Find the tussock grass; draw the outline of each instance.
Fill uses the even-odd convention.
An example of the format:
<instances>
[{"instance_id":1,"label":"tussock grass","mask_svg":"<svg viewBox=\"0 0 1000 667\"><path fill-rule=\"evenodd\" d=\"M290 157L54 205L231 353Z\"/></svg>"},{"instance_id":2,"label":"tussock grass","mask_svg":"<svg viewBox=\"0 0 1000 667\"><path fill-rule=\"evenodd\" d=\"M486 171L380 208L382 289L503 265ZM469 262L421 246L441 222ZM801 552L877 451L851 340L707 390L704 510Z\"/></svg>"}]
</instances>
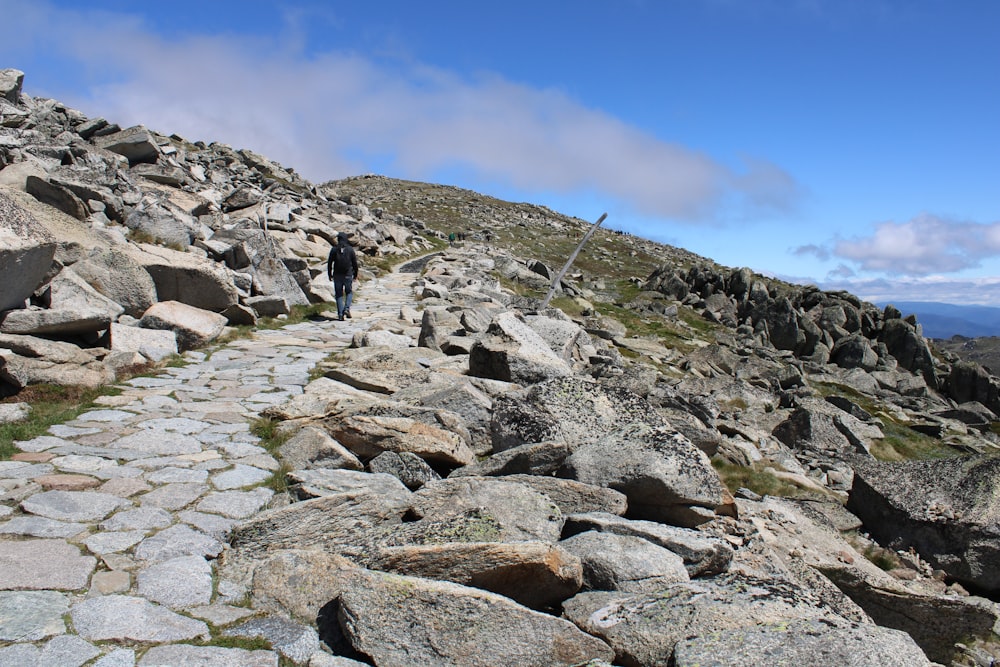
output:
<instances>
[{"instance_id":1,"label":"tussock grass","mask_svg":"<svg viewBox=\"0 0 1000 667\"><path fill-rule=\"evenodd\" d=\"M260 438L259 445L275 458L279 458L278 453L281 446L290 439L291 433L283 432L279 429L281 422L267 417L259 417L250 424L250 432ZM288 486L287 475L291 470L290 466L282 462L278 470L274 471L265 485L278 493L286 493Z\"/></svg>"},{"instance_id":2,"label":"tussock grass","mask_svg":"<svg viewBox=\"0 0 1000 667\"><path fill-rule=\"evenodd\" d=\"M728 462L719 457L714 457L711 462L727 489L732 493L742 487L746 488L760 495L800 498L818 498L822 497L815 490L802 488L788 481L779 478L758 464L748 467Z\"/></svg>"},{"instance_id":3,"label":"tussock grass","mask_svg":"<svg viewBox=\"0 0 1000 667\"><path fill-rule=\"evenodd\" d=\"M94 402L98 397L118 395L123 391L119 388L112 386L90 388L44 384L28 386L15 396L4 399L0 402L25 402L32 406L31 413L27 420L6 424L0 424L0 459L7 460L19 450L13 443L17 441L29 440L47 433L50 426L72 420L87 411L99 407Z\"/></svg>"},{"instance_id":4,"label":"tussock grass","mask_svg":"<svg viewBox=\"0 0 1000 667\"><path fill-rule=\"evenodd\" d=\"M905 423L897 420L882 410L879 404L873 399L848 386L835 383L814 383L813 387L821 396L837 395L848 399L870 414L875 415L881 423L885 437L881 441L875 440L871 448L871 453L877 459L883 461L926 460L955 457L960 453L938 439L914 430Z\"/></svg>"}]
</instances>

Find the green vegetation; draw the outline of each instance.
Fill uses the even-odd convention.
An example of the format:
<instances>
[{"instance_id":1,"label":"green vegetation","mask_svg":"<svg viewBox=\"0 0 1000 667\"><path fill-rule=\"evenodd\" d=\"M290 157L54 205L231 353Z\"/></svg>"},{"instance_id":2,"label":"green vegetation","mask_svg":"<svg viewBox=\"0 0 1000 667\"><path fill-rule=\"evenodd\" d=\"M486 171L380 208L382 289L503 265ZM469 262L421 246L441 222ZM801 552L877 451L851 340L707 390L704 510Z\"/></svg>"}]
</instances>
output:
<instances>
[{"instance_id":1,"label":"green vegetation","mask_svg":"<svg viewBox=\"0 0 1000 667\"><path fill-rule=\"evenodd\" d=\"M885 436L881 441L875 440L870 451L877 460L887 461L924 460L954 457L959 453L938 439L916 431L886 412L871 398L846 385L831 383L814 383L813 387L823 396L837 395L847 399L879 419Z\"/></svg>"},{"instance_id":2,"label":"green vegetation","mask_svg":"<svg viewBox=\"0 0 1000 667\"><path fill-rule=\"evenodd\" d=\"M710 461L728 490L733 493L741 487L746 488L760 495L801 498L822 498L821 494L815 490L804 488L778 477L758 463L748 467L731 463L717 456Z\"/></svg>"},{"instance_id":3,"label":"green vegetation","mask_svg":"<svg viewBox=\"0 0 1000 667\"><path fill-rule=\"evenodd\" d=\"M50 426L72 420L81 414L98 406L94 402L98 397L119 395L122 391L119 387L107 386L97 388L51 385L33 385L23 389L18 395L0 402L26 402L33 408L27 420L6 424L0 424L0 460L7 460L18 451L13 442L27 440L46 434Z\"/></svg>"},{"instance_id":4,"label":"green vegetation","mask_svg":"<svg viewBox=\"0 0 1000 667\"><path fill-rule=\"evenodd\" d=\"M277 458L280 447L290 438L291 434L280 430L281 421L276 420L266 417L259 417L250 424L250 431L261 440L259 445L265 449L268 453ZM266 485L277 493L283 493L288 490L287 475L292 469L284 463L274 472Z\"/></svg>"}]
</instances>

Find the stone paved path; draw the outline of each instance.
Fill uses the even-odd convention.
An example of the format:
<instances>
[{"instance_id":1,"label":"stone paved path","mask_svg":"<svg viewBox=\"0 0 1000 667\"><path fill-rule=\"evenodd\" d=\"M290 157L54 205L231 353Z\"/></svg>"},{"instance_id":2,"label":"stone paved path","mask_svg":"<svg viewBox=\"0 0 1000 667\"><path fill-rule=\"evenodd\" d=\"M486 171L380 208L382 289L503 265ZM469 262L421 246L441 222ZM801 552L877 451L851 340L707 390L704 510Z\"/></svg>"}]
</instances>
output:
<instances>
[{"instance_id":1,"label":"stone paved path","mask_svg":"<svg viewBox=\"0 0 1000 667\"><path fill-rule=\"evenodd\" d=\"M264 508L274 493L266 484L278 465L249 430L260 411L302 392L312 368L330 353L348 346L353 335L383 318L396 318L402 304L413 304L412 275L396 273L359 287L352 321L306 322L256 334L211 351L185 353L187 365L125 382L122 395L100 399L101 406L68 423L51 427L48 435L19 443L22 453L0 467L0 666L17 666L248 665L278 665L278 653L195 645L253 612L244 606L245 591L228 589L214 577L213 558L221 552L228 528ZM318 646L314 630L300 626L279 628L262 629L283 654L303 663Z\"/></svg>"}]
</instances>

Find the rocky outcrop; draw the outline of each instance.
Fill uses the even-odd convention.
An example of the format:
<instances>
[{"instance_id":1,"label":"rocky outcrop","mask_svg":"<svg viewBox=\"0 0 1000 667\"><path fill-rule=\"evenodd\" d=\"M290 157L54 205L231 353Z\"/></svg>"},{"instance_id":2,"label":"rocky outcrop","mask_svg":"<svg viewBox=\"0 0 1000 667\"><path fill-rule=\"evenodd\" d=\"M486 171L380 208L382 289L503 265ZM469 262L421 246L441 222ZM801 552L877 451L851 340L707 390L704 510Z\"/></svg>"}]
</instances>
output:
<instances>
[{"instance_id":1,"label":"rocky outcrop","mask_svg":"<svg viewBox=\"0 0 1000 667\"><path fill-rule=\"evenodd\" d=\"M973 589L993 593L1000 590L1000 459L975 457L899 463L870 462L857 467L848 508L862 519L869 530L880 542L902 549L913 549L934 566Z\"/></svg>"},{"instance_id":2,"label":"rocky outcrop","mask_svg":"<svg viewBox=\"0 0 1000 667\"><path fill-rule=\"evenodd\" d=\"M992 592L993 518L994 386L988 374L933 357L915 321L890 308L881 311L849 295L802 288L715 266L678 249L637 242L629 246L670 263L647 279L629 277L640 295L624 300L604 287L612 278L572 271L559 287L566 310L541 309L531 290L548 288L549 267L487 242L496 231L522 233L541 244L547 234L571 235L580 225L541 207L500 203L460 208L442 187L426 185L404 206L373 208L389 188L414 188L375 176L313 187L290 170L250 151L115 125L21 93L19 79L0 74L0 176L5 194L56 239L43 271L3 316L0 365L5 390L93 370L91 384L112 381L115 368L203 345L231 325L330 297L324 262L330 243L342 229L365 256L405 254L431 246L417 211L446 210L483 226L471 236L386 278L396 288L407 274L413 297L372 326L363 312L318 344L311 322L281 332L295 362L264 377L224 354L189 354L215 369L212 381L173 371L169 388L154 377L140 408L149 418L110 441L86 419L132 419L112 408L26 444L28 458L4 465L0 489L9 512L38 513L21 535L54 532L103 558L86 558L94 589L138 592L75 601L71 617L78 632L95 641L160 642L154 630L117 620L129 615L181 626L179 640L211 635L266 639L290 664L647 665L777 661L778 648L801 663L966 665L996 650L997 605L966 592ZM163 645L139 661L278 660L273 652ZM274 434L268 450L244 427L242 409L266 417ZM957 457L917 466L878 464L874 457L913 454ZM158 414L189 395L202 415L159 419ZM112 512L100 534L57 523ZM931 491L938 505L906 505L893 495L893 485L912 498ZM81 498L39 488L102 483ZM247 382L206 401L222 376ZM897 559L888 573L865 559L864 552ZM261 339L243 349L271 351ZM49 475L55 467L88 475ZM373 301L386 287L371 283Z\"/></svg>"},{"instance_id":3,"label":"rocky outcrop","mask_svg":"<svg viewBox=\"0 0 1000 667\"><path fill-rule=\"evenodd\" d=\"M124 129L102 118L88 119L84 114L53 101L23 94L23 72L3 69L0 122L0 282L3 286L0 310L6 333L40 334L87 345L107 343L110 324L132 325L156 302L175 301L217 313L228 312L235 324L284 313L291 307L333 299L322 263L339 230L349 233L361 251L371 254L399 254L430 246L419 234L421 223L383 214L377 225L369 209L319 195L316 188L292 171L250 151L167 136L140 125ZM97 309L66 305L50 300L55 286L72 274L115 305ZM20 192L33 201L30 212L12 196ZM19 388L10 384L1 389L8 394Z\"/></svg>"},{"instance_id":4,"label":"rocky outcrop","mask_svg":"<svg viewBox=\"0 0 1000 667\"><path fill-rule=\"evenodd\" d=\"M56 245L54 237L27 212L0 191L0 281L4 286L0 300L0 311L22 307L40 283L49 270L55 253Z\"/></svg>"}]
</instances>

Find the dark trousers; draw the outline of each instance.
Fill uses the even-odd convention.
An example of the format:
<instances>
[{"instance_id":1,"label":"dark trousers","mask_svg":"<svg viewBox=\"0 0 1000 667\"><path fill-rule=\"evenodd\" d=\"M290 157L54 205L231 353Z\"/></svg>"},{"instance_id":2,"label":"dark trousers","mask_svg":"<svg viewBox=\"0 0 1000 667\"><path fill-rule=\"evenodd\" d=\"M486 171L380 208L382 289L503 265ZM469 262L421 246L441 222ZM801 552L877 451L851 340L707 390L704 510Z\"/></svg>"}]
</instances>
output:
<instances>
[{"instance_id":1,"label":"dark trousers","mask_svg":"<svg viewBox=\"0 0 1000 667\"><path fill-rule=\"evenodd\" d=\"M342 314L346 311L350 309L353 298L352 282L353 282L351 274L341 274L333 273L333 279L336 299L338 306L338 314Z\"/></svg>"}]
</instances>

